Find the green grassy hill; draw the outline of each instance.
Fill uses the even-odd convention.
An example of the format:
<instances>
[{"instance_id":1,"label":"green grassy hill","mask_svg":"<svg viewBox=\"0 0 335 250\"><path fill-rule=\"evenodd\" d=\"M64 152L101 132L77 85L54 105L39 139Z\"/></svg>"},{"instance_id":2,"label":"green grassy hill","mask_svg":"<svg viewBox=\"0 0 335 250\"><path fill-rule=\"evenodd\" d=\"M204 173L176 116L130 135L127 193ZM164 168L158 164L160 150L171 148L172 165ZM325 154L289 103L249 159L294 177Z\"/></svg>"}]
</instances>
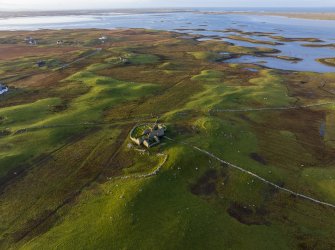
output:
<instances>
[{"instance_id":1,"label":"green grassy hill","mask_svg":"<svg viewBox=\"0 0 335 250\"><path fill-rule=\"evenodd\" d=\"M218 55L223 51L244 54L268 53L264 48L244 49L214 41L198 42L192 39L183 39L179 33L135 30L35 31L34 36L43 40L43 44L32 48L21 43L25 57L8 52L8 58L1 71L2 77L11 90L0 98L0 249L326 249L334 249L335 208L308 200L275 187L259 179L255 175L279 186L330 204L335 204L334 134L335 106L333 91L335 87L335 74L299 73L268 69L253 65L235 65L222 62ZM129 132L137 123L153 122L157 119L167 126L166 136L159 145L148 150L134 145L129 138ZM30 52L56 63L48 67L39 68L26 59ZM63 37L69 42L61 47L55 45L53 37ZM4 37L26 37L25 32L7 32ZM109 41L101 45L97 39L103 33ZM228 164L233 164L249 173L234 168ZM208 154L214 154L220 161Z\"/></svg>"}]
</instances>

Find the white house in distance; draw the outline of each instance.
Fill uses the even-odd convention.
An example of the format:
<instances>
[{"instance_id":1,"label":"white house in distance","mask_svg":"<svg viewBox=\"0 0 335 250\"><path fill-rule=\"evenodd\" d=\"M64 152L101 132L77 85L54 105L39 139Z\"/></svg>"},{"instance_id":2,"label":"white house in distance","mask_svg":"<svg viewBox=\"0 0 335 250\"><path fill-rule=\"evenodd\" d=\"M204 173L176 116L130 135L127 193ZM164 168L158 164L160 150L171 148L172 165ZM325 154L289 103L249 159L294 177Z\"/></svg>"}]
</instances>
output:
<instances>
[{"instance_id":1,"label":"white house in distance","mask_svg":"<svg viewBox=\"0 0 335 250\"><path fill-rule=\"evenodd\" d=\"M33 45L37 45L37 40L33 39L35 38L30 37L26 37L24 40L26 44Z\"/></svg>"},{"instance_id":2,"label":"white house in distance","mask_svg":"<svg viewBox=\"0 0 335 250\"><path fill-rule=\"evenodd\" d=\"M108 39L106 36L102 36L98 39L102 42L100 43L105 43Z\"/></svg>"},{"instance_id":3,"label":"white house in distance","mask_svg":"<svg viewBox=\"0 0 335 250\"><path fill-rule=\"evenodd\" d=\"M8 91L8 87L6 86L1 83L0 84L0 95L3 94Z\"/></svg>"}]
</instances>

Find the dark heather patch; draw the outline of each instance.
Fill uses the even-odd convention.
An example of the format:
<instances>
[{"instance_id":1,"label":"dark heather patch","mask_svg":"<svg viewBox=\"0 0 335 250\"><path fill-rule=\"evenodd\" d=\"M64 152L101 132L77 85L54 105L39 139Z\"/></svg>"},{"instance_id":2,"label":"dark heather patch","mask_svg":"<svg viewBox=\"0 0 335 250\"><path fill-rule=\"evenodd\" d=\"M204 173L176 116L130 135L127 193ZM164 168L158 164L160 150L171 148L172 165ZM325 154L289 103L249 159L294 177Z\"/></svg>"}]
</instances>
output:
<instances>
[{"instance_id":1,"label":"dark heather patch","mask_svg":"<svg viewBox=\"0 0 335 250\"><path fill-rule=\"evenodd\" d=\"M301 234L297 236L296 237L296 238L298 242L297 249L305 250L324 249L335 249L335 245L326 241L323 241L314 237L310 234Z\"/></svg>"},{"instance_id":2,"label":"dark heather patch","mask_svg":"<svg viewBox=\"0 0 335 250\"><path fill-rule=\"evenodd\" d=\"M217 193L216 186L216 182L218 178L217 172L214 170L208 170L195 184L191 186L191 192L196 195L198 195L209 196Z\"/></svg>"},{"instance_id":3,"label":"dark heather patch","mask_svg":"<svg viewBox=\"0 0 335 250\"><path fill-rule=\"evenodd\" d=\"M250 153L250 157L254 160L264 165L268 164L267 163L265 159L263 157L256 153Z\"/></svg>"},{"instance_id":4,"label":"dark heather patch","mask_svg":"<svg viewBox=\"0 0 335 250\"><path fill-rule=\"evenodd\" d=\"M235 202L231 204L227 210L228 214L232 217L234 218L241 223L247 225L269 225L270 223L264 218L267 214L267 210L260 208L253 209L243 205L236 202Z\"/></svg>"},{"instance_id":5,"label":"dark heather patch","mask_svg":"<svg viewBox=\"0 0 335 250\"><path fill-rule=\"evenodd\" d=\"M66 103L65 103L58 105L54 105L50 107L50 111L52 112L56 112L54 113L65 111L68 107Z\"/></svg>"},{"instance_id":6,"label":"dark heather patch","mask_svg":"<svg viewBox=\"0 0 335 250\"><path fill-rule=\"evenodd\" d=\"M0 130L0 137L4 137L10 135L11 133L12 132L8 129L3 129L5 130Z\"/></svg>"},{"instance_id":7,"label":"dark heather patch","mask_svg":"<svg viewBox=\"0 0 335 250\"><path fill-rule=\"evenodd\" d=\"M252 122L252 120L245 114L240 114L239 117L243 120L248 122Z\"/></svg>"}]
</instances>

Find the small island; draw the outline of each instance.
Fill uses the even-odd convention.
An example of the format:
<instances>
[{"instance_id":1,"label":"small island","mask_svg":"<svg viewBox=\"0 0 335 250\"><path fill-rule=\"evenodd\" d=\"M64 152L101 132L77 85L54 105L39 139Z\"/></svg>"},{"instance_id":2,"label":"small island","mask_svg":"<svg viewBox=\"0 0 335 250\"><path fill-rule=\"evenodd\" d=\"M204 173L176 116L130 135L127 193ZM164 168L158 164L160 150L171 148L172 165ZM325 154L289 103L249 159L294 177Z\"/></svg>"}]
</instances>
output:
<instances>
[{"instance_id":1,"label":"small island","mask_svg":"<svg viewBox=\"0 0 335 250\"><path fill-rule=\"evenodd\" d=\"M335 58L321 58L316 60L321 63L326 65L335 67Z\"/></svg>"}]
</instances>

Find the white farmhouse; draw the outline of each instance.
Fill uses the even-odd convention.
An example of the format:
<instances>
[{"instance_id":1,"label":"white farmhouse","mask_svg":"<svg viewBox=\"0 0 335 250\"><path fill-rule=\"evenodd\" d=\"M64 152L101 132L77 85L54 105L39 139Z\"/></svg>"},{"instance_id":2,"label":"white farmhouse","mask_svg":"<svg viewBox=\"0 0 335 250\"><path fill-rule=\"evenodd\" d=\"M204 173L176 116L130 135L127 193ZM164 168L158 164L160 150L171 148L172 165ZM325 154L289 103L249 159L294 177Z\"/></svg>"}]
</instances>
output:
<instances>
[{"instance_id":1,"label":"white farmhouse","mask_svg":"<svg viewBox=\"0 0 335 250\"><path fill-rule=\"evenodd\" d=\"M105 36L102 36L98 39L100 40L102 44L103 44L109 39Z\"/></svg>"},{"instance_id":2,"label":"white farmhouse","mask_svg":"<svg viewBox=\"0 0 335 250\"><path fill-rule=\"evenodd\" d=\"M3 94L8 91L8 87L0 83L0 95Z\"/></svg>"}]
</instances>

